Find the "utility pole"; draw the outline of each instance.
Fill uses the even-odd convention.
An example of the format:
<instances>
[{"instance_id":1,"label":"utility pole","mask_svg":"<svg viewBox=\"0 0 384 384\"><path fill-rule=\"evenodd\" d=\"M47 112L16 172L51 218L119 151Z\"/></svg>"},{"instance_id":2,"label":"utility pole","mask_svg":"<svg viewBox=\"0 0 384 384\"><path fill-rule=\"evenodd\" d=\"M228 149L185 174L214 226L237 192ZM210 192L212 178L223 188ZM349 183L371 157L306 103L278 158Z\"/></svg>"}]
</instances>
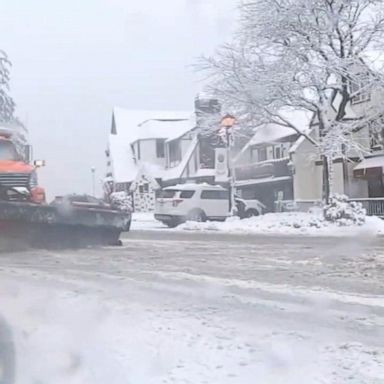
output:
<instances>
[{"instance_id":1,"label":"utility pole","mask_svg":"<svg viewBox=\"0 0 384 384\"><path fill-rule=\"evenodd\" d=\"M232 133L231 131L236 121L235 117L228 114L223 117L221 121L221 125L225 130L225 136L226 138L225 145L226 143L227 161L228 188L229 192L228 194L229 210L229 214L233 215L233 211L235 207L235 194L234 177L234 173L232 169L231 158L231 137Z\"/></svg>"},{"instance_id":2,"label":"utility pole","mask_svg":"<svg viewBox=\"0 0 384 384\"><path fill-rule=\"evenodd\" d=\"M95 167L91 167L92 183L92 196L96 197L95 196L95 173L96 169Z\"/></svg>"}]
</instances>

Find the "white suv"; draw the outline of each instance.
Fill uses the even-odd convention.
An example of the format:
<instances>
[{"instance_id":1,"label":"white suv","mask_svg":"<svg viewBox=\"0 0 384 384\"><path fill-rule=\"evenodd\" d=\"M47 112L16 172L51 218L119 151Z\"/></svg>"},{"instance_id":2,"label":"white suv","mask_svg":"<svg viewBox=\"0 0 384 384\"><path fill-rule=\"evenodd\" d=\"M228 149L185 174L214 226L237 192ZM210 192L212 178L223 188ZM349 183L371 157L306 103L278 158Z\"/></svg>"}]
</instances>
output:
<instances>
[{"instance_id":1,"label":"white suv","mask_svg":"<svg viewBox=\"0 0 384 384\"><path fill-rule=\"evenodd\" d=\"M229 191L220 186L205 184L182 184L170 187L167 187L160 191L159 197L156 199L155 210L155 218L170 227L174 227L186 221L204 221L209 220L224 221L229 215ZM262 205L260 202L255 208L253 207L248 210L255 215L262 213ZM246 203L247 202L236 198L236 205L243 204L241 211L247 210Z\"/></svg>"}]
</instances>

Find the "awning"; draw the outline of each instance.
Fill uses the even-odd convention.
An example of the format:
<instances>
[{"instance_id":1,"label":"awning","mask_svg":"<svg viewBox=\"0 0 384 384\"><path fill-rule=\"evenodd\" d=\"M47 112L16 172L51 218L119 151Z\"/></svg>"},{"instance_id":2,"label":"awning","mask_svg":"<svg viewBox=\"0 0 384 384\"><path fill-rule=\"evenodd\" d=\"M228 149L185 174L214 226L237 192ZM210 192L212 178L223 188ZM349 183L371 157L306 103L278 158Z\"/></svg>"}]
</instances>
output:
<instances>
[{"instance_id":1,"label":"awning","mask_svg":"<svg viewBox=\"0 0 384 384\"><path fill-rule=\"evenodd\" d=\"M371 178L380 177L383 175L384 161L384 156L374 156L376 157L367 158L363 160L355 167L353 172L355 177L360 178Z\"/></svg>"}]
</instances>

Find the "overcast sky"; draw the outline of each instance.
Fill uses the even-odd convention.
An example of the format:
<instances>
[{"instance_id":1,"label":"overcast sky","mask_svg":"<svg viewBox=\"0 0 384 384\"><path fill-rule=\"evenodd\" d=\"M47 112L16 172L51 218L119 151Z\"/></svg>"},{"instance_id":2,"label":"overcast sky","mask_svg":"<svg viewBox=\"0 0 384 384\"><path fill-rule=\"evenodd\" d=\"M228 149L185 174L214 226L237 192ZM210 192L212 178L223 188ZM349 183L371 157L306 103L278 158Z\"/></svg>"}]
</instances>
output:
<instances>
[{"instance_id":1,"label":"overcast sky","mask_svg":"<svg viewBox=\"0 0 384 384\"><path fill-rule=\"evenodd\" d=\"M105 172L105 151L112 107L116 105L132 109L192 109L194 97L202 85L191 67L199 55L212 53L219 44L229 39L235 23L236 0L33 0L1 0L0 5L0 48L7 52L13 64L11 76L11 92L17 104L17 114L28 127L36 158L46 159L47 165L40 173L41 184L46 187L50 196L72 192L91 193L91 166L97 167L97 175L100 180Z\"/></svg>"}]
</instances>

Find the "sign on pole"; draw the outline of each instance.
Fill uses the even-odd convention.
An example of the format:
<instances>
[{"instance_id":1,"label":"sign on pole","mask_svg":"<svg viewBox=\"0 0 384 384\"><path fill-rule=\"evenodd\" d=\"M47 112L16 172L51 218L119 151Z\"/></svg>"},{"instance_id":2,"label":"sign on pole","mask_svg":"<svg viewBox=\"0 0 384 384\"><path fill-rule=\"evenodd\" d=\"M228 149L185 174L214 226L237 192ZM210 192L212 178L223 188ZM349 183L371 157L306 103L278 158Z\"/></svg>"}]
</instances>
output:
<instances>
[{"instance_id":1,"label":"sign on pole","mask_svg":"<svg viewBox=\"0 0 384 384\"><path fill-rule=\"evenodd\" d=\"M228 182L228 175L227 156L227 152L226 148L216 148L215 151L215 182Z\"/></svg>"}]
</instances>

